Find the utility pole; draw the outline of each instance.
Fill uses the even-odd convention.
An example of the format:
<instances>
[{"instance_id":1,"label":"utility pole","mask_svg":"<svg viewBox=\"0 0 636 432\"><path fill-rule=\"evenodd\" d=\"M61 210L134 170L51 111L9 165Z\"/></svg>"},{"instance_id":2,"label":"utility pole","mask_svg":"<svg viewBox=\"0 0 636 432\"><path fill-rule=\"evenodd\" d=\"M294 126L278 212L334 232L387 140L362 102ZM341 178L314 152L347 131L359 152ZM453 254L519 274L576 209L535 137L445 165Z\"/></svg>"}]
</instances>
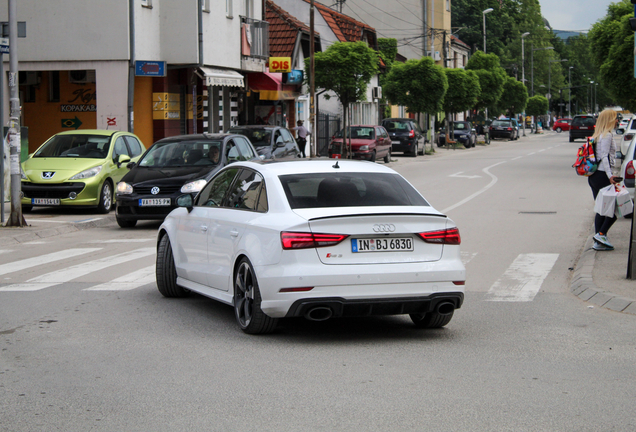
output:
<instances>
[{"instance_id":1,"label":"utility pole","mask_svg":"<svg viewBox=\"0 0 636 432\"><path fill-rule=\"evenodd\" d=\"M315 46L314 33L314 0L310 0L310 116L311 136L310 157L315 158L317 153L316 140L315 101L315 76L314 53Z\"/></svg>"},{"instance_id":2,"label":"utility pole","mask_svg":"<svg viewBox=\"0 0 636 432\"><path fill-rule=\"evenodd\" d=\"M636 279L636 225L634 222L634 217L632 217L631 226L631 230L629 246L628 259L627 273L626 277L631 280ZM631 3L634 4L634 18L630 18L630 26L632 30L636 30L636 0L632 0ZM636 78L636 50L635 53L635 66L634 75ZM635 42L635 51L636 49L636 40Z\"/></svg>"},{"instance_id":3,"label":"utility pole","mask_svg":"<svg viewBox=\"0 0 636 432\"><path fill-rule=\"evenodd\" d=\"M27 225L22 215L21 200L21 188L20 149L21 144L20 125L20 104L18 88L18 69L17 42L18 34L17 11L17 0L9 0L8 4L10 51L10 69L9 76L10 98L10 116L8 137L10 146L11 198L11 211L7 226L12 226L21 227Z\"/></svg>"}]
</instances>

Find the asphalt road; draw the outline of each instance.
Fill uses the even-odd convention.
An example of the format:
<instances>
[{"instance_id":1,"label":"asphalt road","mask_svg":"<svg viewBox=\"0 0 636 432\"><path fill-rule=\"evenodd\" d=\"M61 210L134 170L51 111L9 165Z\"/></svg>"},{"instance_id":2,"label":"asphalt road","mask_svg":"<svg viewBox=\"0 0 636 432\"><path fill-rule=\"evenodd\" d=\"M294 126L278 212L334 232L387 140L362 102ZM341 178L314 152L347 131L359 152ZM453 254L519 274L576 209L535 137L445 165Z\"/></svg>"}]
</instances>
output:
<instances>
[{"instance_id":1,"label":"asphalt road","mask_svg":"<svg viewBox=\"0 0 636 432\"><path fill-rule=\"evenodd\" d=\"M465 303L444 330L415 330L407 316L333 320L322 323L294 320L284 321L275 334L259 337L245 335L236 327L232 308L197 295L184 299L164 299L158 292L150 274L157 223L140 223L135 230L122 230L114 224L13 246L0 252L0 431L179 431L183 430L240 431L636 431L636 369L635 316L591 307L569 292L569 278L592 224L592 202L586 180L576 176L571 167L579 143L567 143L567 135L548 134L512 142L499 141L467 150L437 150L436 156L412 158L396 155L390 165L408 178L436 208L446 212L459 225L467 277ZM15 269L30 259L43 260L38 266ZM47 262L45 255L64 259Z\"/></svg>"}]
</instances>

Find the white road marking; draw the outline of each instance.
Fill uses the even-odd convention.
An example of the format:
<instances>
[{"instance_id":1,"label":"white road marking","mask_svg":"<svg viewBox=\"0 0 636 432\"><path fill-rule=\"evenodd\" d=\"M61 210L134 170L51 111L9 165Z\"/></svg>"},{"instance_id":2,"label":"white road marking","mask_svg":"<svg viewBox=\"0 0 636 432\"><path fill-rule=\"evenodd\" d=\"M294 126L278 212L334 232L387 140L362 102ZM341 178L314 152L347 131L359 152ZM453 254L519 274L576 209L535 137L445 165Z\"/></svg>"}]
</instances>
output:
<instances>
[{"instance_id":1,"label":"white road marking","mask_svg":"<svg viewBox=\"0 0 636 432\"><path fill-rule=\"evenodd\" d=\"M100 240L95 240L87 242L85 243L92 244L115 243L140 243L145 242L152 241L156 240L154 238L150 238L148 239L120 239Z\"/></svg>"},{"instance_id":2,"label":"white road marking","mask_svg":"<svg viewBox=\"0 0 636 432\"><path fill-rule=\"evenodd\" d=\"M478 253L464 252L460 252L461 256L461 260L464 265L464 266L468 264L477 254Z\"/></svg>"},{"instance_id":3,"label":"white road marking","mask_svg":"<svg viewBox=\"0 0 636 432\"><path fill-rule=\"evenodd\" d=\"M517 156L519 157L516 157L510 160L513 160L511 161L517 160L522 158L522 156Z\"/></svg>"},{"instance_id":4,"label":"white road marking","mask_svg":"<svg viewBox=\"0 0 636 432\"><path fill-rule=\"evenodd\" d=\"M155 253L155 248L150 247L138 249L120 254L106 257L62 269L31 279L26 282L0 287L0 291L36 291L67 282L97 271L133 260L151 255Z\"/></svg>"},{"instance_id":5,"label":"white road marking","mask_svg":"<svg viewBox=\"0 0 636 432\"><path fill-rule=\"evenodd\" d=\"M70 249L58 252L48 254L37 257L29 258L15 262L0 265L0 275L16 272L30 268L57 261L100 250L102 248L80 248L76 249Z\"/></svg>"},{"instance_id":6,"label":"white road marking","mask_svg":"<svg viewBox=\"0 0 636 432\"><path fill-rule=\"evenodd\" d=\"M9 253L14 251L12 250L7 249L3 250L0 250L0 254Z\"/></svg>"},{"instance_id":7,"label":"white road marking","mask_svg":"<svg viewBox=\"0 0 636 432\"><path fill-rule=\"evenodd\" d=\"M507 162L503 161L490 166L483 169L482 171L491 177L491 182L480 190L461 201L443 210L442 209L442 213L447 213L452 210L470 201L484 192L493 186L499 179L488 171L488 170L496 166Z\"/></svg>"},{"instance_id":8,"label":"white road marking","mask_svg":"<svg viewBox=\"0 0 636 432\"><path fill-rule=\"evenodd\" d=\"M463 172L459 172L454 174L449 175L449 177L456 177L473 179L474 178L481 178L481 176L477 175L471 175L473 176L467 175L460 175L464 173Z\"/></svg>"},{"instance_id":9,"label":"white road marking","mask_svg":"<svg viewBox=\"0 0 636 432\"><path fill-rule=\"evenodd\" d=\"M533 300L541 286L544 280L550 272L559 256L558 254L520 254L504 273L493 285L488 292L486 301L525 302Z\"/></svg>"},{"instance_id":10,"label":"white road marking","mask_svg":"<svg viewBox=\"0 0 636 432\"><path fill-rule=\"evenodd\" d=\"M155 270L155 264L147 267L105 283L89 288L84 289L84 291L118 291L131 290L156 281Z\"/></svg>"}]
</instances>

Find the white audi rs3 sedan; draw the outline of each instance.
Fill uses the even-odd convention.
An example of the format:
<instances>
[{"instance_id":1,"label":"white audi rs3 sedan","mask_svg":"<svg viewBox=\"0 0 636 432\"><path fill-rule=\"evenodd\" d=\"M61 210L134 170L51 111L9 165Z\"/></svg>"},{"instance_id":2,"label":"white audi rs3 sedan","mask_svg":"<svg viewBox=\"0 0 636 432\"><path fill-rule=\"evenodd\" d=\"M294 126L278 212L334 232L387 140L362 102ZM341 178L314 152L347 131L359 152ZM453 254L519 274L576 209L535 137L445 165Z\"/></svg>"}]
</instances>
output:
<instances>
[{"instance_id":1,"label":"white audi rs3 sedan","mask_svg":"<svg viewBox=\"0 0 636 432\"><path fill-rule=\"evenodd\" d=\"M183 297L194 292L233 306L238 326L247 334L271 333L281 318L298 317L319 321L340 317L408 314L417 328L437 328L447 325L464 299L465 269L460 257L460 234L454 222L430 205L408 181L388 167L368 162L330 159L275 162L235 162L218 172L196 196L185 194L176 199L179 206L168 215L158 232L156 273L158 290L166 297Z\"/></svg>"}]
</instances>

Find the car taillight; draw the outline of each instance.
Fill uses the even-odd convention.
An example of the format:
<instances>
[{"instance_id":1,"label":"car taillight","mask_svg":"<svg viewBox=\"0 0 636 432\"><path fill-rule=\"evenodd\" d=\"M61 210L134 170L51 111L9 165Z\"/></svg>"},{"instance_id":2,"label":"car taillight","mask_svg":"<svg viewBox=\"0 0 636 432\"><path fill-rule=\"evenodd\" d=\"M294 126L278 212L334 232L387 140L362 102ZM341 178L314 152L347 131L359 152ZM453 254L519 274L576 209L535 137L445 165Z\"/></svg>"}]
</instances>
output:
<instances>
[{"instance_id":1,"label":"car taillight","mask_svg":"<svg viewBox=\"0 0 636 432\"><path fill-rule=\"evenodd\" d=\"M442 244L457 245L461 244L461 239L460 234L458 228L453 228L449 229L425 232L421 233L417 233L425 242L430 243Z\"/></svg>"},{"instance_id":2,"label":"car taillight","mask_svg":"<svg viewBox=\"0 0 636 432\"><path fill-rule=\"evenodd\" d=\"M409 138L414 138L415 136L415 131L413 130L412 129L409 133Z\"/></svg>"},{"instance_id":3,"label":"car taillight","mask_svg":"<svg viewBox=\"0 0 636 432\"><path fill-rule=\"evenodd\" d=\"M625 173L625 178L628 179L635 179L636 177L636 170L633 164L633 161L629 161L626 166Z\"/></svg>"},{"instance_id":4,"label":"car taillight","mask_svg":"<svg viewBox=\"0 0 636 432\"><path fill-rule=\"evenodd\" d=\"M634 134L632 133L628 134L626 134L623 139L625 140L623 141L631 141L634 136Z\"/></svg>"},{"instance_id":5,"label":"car taillight","mask_svg":"<svg viewBox=\"0 0 636 432\"><path fill-rule=\"evenodd\" d=\"M282 245L285 250L323 247L336 245L348 237L348 235L336 234L319 234L299 232L281 232L281 239Z\"/></svg>"}]
</instances>

